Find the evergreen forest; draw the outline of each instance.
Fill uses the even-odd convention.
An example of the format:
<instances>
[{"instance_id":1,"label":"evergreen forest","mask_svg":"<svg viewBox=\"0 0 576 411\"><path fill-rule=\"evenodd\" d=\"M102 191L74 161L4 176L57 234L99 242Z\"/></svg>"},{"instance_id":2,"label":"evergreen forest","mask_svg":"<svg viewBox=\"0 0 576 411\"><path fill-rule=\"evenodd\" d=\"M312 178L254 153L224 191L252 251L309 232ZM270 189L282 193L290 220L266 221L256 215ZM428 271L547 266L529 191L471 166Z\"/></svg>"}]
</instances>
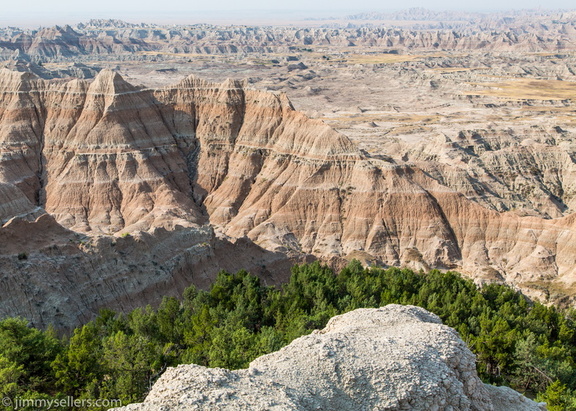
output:
<instances>
[{"instance_id":1,"label":"evergreen forest","mask_svg":"<svg viewBox=\"0 0 576 411\"><path fill-rule=\"evenodd\" d=\"M509 287L493 284L478 287L471 281L454 272L431 271L427 273L395 268L365 268L357 261L353 261L338 274L318 262L293 267L289 282L280 287L265 286L258 278L242 270L234 274L221 272L209 290L200 290L191 285L180 298L165 297L156 309L148 306L123 314L103 309L96 319L63 336L53 329L41 330L30 327L26 318L8 318L0 321L0 398L46 398L121 399L123 404L142 401L153 384L167 367L188 363L233 369L245 368L254 358L279 349L298 337L323 327L331 317L358 308L383 306L390 303L418 305L440 316L444 323L456 329L477 357L477 371L485 382L509 386L539 401L546 401L550 410L576 410L576 311L559 309L532 302ZM0 409L12 409L3 404Z\"/></svg>"}]
</instances>

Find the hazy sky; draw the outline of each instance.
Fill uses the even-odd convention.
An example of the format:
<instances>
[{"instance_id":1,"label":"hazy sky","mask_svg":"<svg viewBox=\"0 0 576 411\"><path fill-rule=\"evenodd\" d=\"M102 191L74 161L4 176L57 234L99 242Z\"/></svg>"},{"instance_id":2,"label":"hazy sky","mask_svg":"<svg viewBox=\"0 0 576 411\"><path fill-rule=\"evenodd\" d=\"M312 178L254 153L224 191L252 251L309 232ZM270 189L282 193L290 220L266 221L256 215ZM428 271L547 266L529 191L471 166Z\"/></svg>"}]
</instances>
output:
<instances>
[{"instance_id":1,"label":"hazy sky","mask_svg":"<svg viewBox=\"0 0 576 411\"><path fill-rule=\"evenodd\" d=\"M87 12L85 11L112 12L116 10L132 10L136 9L161 12L167 9L176 9L184 11L217 10L268 9L272 10L299 9L329 10L340 9L396 9L412 7L424 7L434 9L474 9L483 8L504 9L545 7L550 8L569 8L574 7L574 2L566 0L482 0L478 2L467 2L460 0L437 0L433 1L415 0L394 1L386 0L287 0L278 1L266 0L209 0L205 1L189 0L96 0L89 1L75 0L43 0L5 1L9 4L2 6L2 12L11 11L31 11L36 10L53 11L57 10Z\"/></svg>"},{"instance_id":2,"label":"hazy sky","mask_svg":"<svg viewBox=\"0 0 576 411\"><path fill-rule=\"evenodd\" d=\"M292 0L277 1L273 0L91 0L0 0L4 4L0 13L0 25L24 23L33 21L47 24L56 23L76 23L93 17L100 18L121 18L131 21L150 21L172 19L185 20L199 11L204 15L208 15L207 11L221 12L209 15L234 15L233 11L241 11L240 15L245 15L255 11L264 11L297 10L301 13L307 11L316 16L320 13L327 16L344 12L396 10L412 7L422 7L439 10L467 10L481 11L526 8L568 9L575 8L573 0L483 0L473 3L460 0L437 0L433 1L415 0L392 1L388 0Z\"/></svg>"}]
</instances>

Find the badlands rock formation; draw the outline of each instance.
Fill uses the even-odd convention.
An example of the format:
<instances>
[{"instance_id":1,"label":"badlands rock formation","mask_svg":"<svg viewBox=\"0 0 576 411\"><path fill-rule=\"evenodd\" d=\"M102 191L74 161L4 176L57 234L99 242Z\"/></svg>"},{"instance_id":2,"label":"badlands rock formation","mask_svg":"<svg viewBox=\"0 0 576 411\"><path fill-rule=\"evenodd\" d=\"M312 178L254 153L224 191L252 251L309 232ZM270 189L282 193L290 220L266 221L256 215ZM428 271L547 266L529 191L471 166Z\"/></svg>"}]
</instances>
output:
<instances>
[{"instance_id":1,"label":"badlands rock formation","mask_svg":"<svg viewBox=\"0 0 576 411\"><path fill-rule=\"evenodd\" d=\"M75 26L58 26L36 30L23 30L8 28L0 30L0 58L5 59L19 57L40 61L100 60L102 56L115 56L121 60L145 59L147 53L151 59L158 57L157 53L233 54L254 53L291 53L294 49L316 47L341 47L353 52L357 47L369 47L381 50L428 51L432 50L537 51L566 51L576 49L576 30L574 26L574 13L528 12L511 14L503 13L489 15L433 13L428 11L428 15L410 14L351 16L349 20L337 22L335 27L274 27L194 25L166 26L147 24L133 24L111 20L95 20ZM385 20L385 25L373 27L373 22L357 22L372 19ZM410 25L405 22L411 20L420 20ZM395 20L403 23L395 24Z\"/></svg>"},{"instance_id":2,"label":"badlands rock formation","mask_svg":"<svg viewBox=\"0 0 576 411\"><path fill-rule=\"evenodd\" d=\"M28 73L1 70L0 75L0 213L2 219L0 255L2 281L12 294L2 296L0 308L3 315L25 315L39 325L55 322L64 326L87 318L101 306L127 309L182 290L188 283L207 284L218 269L251 269L276 284L286 274L276 269L290 264L286 257L303 258L308 255L335 261L360 253L380 263L418 268L456 268L483 280L508 281L529 291L534 284L574 284L575 224L573 215L553 220L497 212L484 207L438 181L418 167L365 155L349 139L318 120L312 120L293 109L286 96L248 89L243 82L230 80L216 85L191 76L174 85L155 89L133 87L112 71L104 70L94 80L44 81ZM80 294L70 295L70 286Z\"/></svg>"},{"instance_id":3,"label":"badlands rock formation","mask_svg":"<svg viewBox=\"0 0 576 411\"><path fill-rule=\"evenodd\" d=\"M437 316L415 306L390 305L377 309L360 309L332 318L324 329L300 338L278 351L261 357L252 362L248 369L233 371L222 369L212 369L196 365L182 365L167 370L153 387L144 403L131 405L118 409L127 411L180 410L355 410L432 410L525 411L546 409L544 404L537 404L509 388L489 386L482 383L476 373L474 356L453 329L443 325Z\"/></svg>"}]
</instances>

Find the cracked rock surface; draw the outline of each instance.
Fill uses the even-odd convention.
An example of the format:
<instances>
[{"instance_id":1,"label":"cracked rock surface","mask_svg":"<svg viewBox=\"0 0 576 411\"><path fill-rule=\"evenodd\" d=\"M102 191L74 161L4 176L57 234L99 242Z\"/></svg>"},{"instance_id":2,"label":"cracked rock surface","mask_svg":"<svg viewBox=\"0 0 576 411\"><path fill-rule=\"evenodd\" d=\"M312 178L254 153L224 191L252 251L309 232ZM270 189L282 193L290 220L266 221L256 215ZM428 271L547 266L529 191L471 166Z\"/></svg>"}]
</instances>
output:
<instances>
[{"instance_id":1,"label":"cracked rock surface","mask_svg":"<svg viewBox=\"0 0 576 411\"><path fill-rule=\"evenodd\" d=\"M378 309L360 309L332 318L324 329L299 338L279 351L257 358L247 369L234 371L208 368L196 365L183 365L168 369L156 383L144 402L117 409L126 411L163 410L483 410L545 410L545 405L535 403L510 388L489 386L481 382L475 370L475 357L453 329L442 324L438 317L419 307L392 304Z\"/></svg>"}]
</instances>

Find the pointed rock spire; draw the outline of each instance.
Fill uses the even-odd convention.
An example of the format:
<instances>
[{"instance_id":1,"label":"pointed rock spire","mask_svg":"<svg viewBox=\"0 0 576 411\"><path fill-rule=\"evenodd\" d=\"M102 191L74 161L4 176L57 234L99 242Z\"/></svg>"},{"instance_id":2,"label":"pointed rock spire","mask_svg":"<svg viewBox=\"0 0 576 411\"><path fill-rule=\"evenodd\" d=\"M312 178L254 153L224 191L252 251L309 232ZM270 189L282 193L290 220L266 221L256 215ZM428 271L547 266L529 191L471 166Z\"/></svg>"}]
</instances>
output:
<instances>
[{"instance_id":1,"label":"pointed rock spire","mask_svg":"<svg viewBox=\"0 0 576 411\"><path fill-rule=\"evenodd\" d=\"M102 69L95 78L89 89L89 93L102 94L111 94L111 95L124 93L137 90L135 88L124 80L120 74L109 69Z\"/></svg>"}]
</instances>

